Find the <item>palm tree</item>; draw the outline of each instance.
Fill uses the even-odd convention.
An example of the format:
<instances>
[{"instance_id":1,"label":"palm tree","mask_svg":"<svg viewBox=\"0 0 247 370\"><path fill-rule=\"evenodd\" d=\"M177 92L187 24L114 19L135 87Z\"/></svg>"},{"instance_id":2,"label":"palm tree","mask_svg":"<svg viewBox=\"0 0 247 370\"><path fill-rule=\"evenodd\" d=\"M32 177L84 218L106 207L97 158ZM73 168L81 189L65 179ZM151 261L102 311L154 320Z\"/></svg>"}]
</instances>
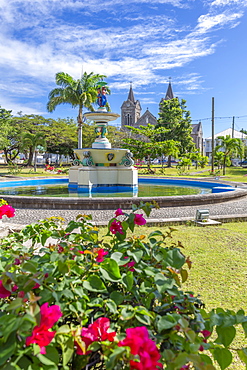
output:
<instances>
[{"instance_id":1,"label":"palm tree","mask_svg":"<svg viewBox=\"0 0 247 370\"><path fill-rule=\"evenodd\" d=\"M26 133L23 135L22 142L22 149L28 148L29 152L28 162L27 165L30 166L32 165L33 155L34 157L34 170L36 173L36 160L38 152L38 146L40 146L44 148L46 147L46 141L43 133L34 133L36 134L30 133Z\"/></svg>"},{"instance_id":2,"label":"palm tree","mask_svg":"<svg viewBox=\"0 0 247 370\"><path fill-rule=\"evenodd\" d=\"M75 80L73 77L68 74L63 72L56 73L56 84L60 86L52 90L49 94L49 100L47 104L47 110L52 113L58 105L68 103L74 108L79 106L79 110L77 118L78 126L78 149L82 148L82 135L83 113L83 106L94 112L93 104L97 101L97 86L103 79L106 75L95 74L92 72L88 74L84 72L80 79ZM109 87L106 87L107 92L110 93Z\"/></svg>"},{"instance_id":3,"label":"palm tree","mask_svg":"<svg viewBox=\"0 0 247 370\"><path fill-rule=\"evenodd\" d=\"M228 158L232 159L233 155L238 155L242 158L243 150L243 144L241 140L242 139L235 138L231 138L230 135L226 135L226 137L222 136L217 136L217 141L219 141L219 143L215 148L215 152L216 152L220 149L222 149L223 154L224 152L223 159L223 175L227 174L226 173L226 166L227 158Z\"/></svg>"}]
</instances>

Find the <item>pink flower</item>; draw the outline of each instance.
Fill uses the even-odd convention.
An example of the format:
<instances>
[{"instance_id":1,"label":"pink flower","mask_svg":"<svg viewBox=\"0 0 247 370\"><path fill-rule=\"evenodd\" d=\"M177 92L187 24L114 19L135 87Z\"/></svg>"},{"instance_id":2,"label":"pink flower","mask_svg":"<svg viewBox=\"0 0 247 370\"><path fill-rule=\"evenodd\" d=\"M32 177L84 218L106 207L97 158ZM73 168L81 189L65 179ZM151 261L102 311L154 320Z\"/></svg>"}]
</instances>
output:
<instances>
[{"instance_id":1,"label":"pink flower","mask_svg":"<svg viewBox=\"0 0 247 370\"><path fill-rule=\"evenodd\" d=\"M55 305L48 307L48 303L44 303L40 308L40 312L41 316L40 324L39 326L35 326L33 330L32 335L26 338L26 345L28 346L32 343L37 343L40 347L40 353L45 355L46 351L45 347L51 342L55 335L56 331L51 332L49 330L59 319L62 315L62 313L59 306Z\"/></svg>"},{"instance_id":2,"label":"pink flower","mask_svg":"<svg viewBox=\"0 0 247 370\"><path fill-rule=\"evenodd\" d=\"M118 217L116 216L123 215L124 214L121 208L119 208L115 211L115 216Z\"/></svg>"},{"instance_id":3,"label":"pink flower","mask_svg":"<svg viewBox=\"0 0 247 370\"><path fill-rule=\"evenodd\" d=\"M131 261L122 266L125 267L129 267L129 271L135 271L134 267L133 269L132 267L137 263L135 261ZM123 258L125 259L129 258L127 257L127 256Z\"/></svg>"},{"instance_id":4,"label":"pink flower","mask_svg":"<svg viewBox=\"0 0 247 370\"><path fill-rule=\"evenodd\" d=\"M16 292L14 291L18 290L18 286L15 284L12 288L12 292Z\"/></svg>"},{"instance_id":5,"label":"pink flower","mask_svg":"<svg viewBox=\"0 0 247 370\"><path fill-rule=\"evenodd\" d=\"M100 248L97 252L96 262L103 262L104 260L103 256L107 255L108 253L107 251L103 251L105 250L101 248L101 250Z\"/></svg>"},{"instance_id":6,"label":"pink flower","mask_svg":"<svg viewBox=\"0 0 247 370\"><path fill-rule=\"evenodd\" d=\"M6 298L10 296L11 294L11 292L4 287L1 279L0 282L0 298Z\"/></svg>"},{"instance_id":7,"label":"pink flower","mask_svg":"<svg viewBox=\"0 0 247 370\"><path fill-rule=\"evenodd\" d=\"M204 337L205 338L209 337L211 334L211 332L207 330L202 330L201 332Z\"/></svg>"},{"instance_id":8,"label":"pink flower","mask_svg":"<svg viewBox=\"0 0 247 370\"><path fill-rule=\"evenodd\" d=\"M134 224L142 226L140 225L142 225L146 224L146 220L144 218L142 214L136 214L135 213Z\"/></svg>"},{"instance_id":9,"label":"pink flower","mask_svg":"<svg viewBox=\"0 0 247 370\"><path fill-rule=\"evenodd\" d=\"M40 286L40 284L36 283L33 287L32 289L38 289Z\"/></svg>"},{"instance_id":10,"label":"pink flower","mask_svg":"<svg viewBox=\"0 0 247 370\"><path fill-rule=\"evenodd\" d=\"M81 335L82 340L85 344L86 348L87 349L90 344L96 341L103 341L107 340L113 342L116 335L116 332L108 332L108 331L110 327L110 321L109 319L105 317L100 317L102 318L99 318L93 323L88 326L88 328L82 328ZM77 349L76 353L80 355L88 354L91 351L86 351L85 354L76 342L75 342Z\"/></svg>"},{"instance_id":11,"label":"pink flower","mask_svg":"<svg viewBox=\"0 0 247 370\"><path fill-rule=\"evenodd\" d=\"M123 231L122 225L120 221L115 220L111 223L110 228L110 230L112 234L116 234L117 232L121 234L124 234Z\"/></svg>"},{"instance_id":12,"label":"pink flower","mask_svg":"<svg viewBox=\"0 0 247 370\"><path fill-rule=\"evenodd\" d=\"M44 303L40 308L41 318L40 325L42 325L46 328L49 329L59 320L62 315L62 313L60 307L61 306L55 305L48 307L48 303Z\"/></svg>"},{"instance_id":13,"label":"pink flower","mask_svg":"<svg viewBox=\"0 0 247 370\"><path fill-rule=\"evenodd\" d=\"M5 215L9 218L14 217L15 215L15 209L9 205L5 204L0 207L0 219L2 219L2 216Z\"/></svg>"},{"instance_id":14,"label":"pink flower","mask_svg":"<svg viewBox=\"0 0 247 370\"><path fill-rule=\"evenodd\" d=\"M54 337L56 332L55 331L51 332L47 330L44 326L40 325L41 326L35 326L33 330L32 335L26 338L26 345L28 346L33 343L35 343L39 345L40 347L40 353L42 354L46 354L46 351L45 347L50 344L50 343Z\"/></svg>"},{"instance_id":15,"label":"pink flower","mask_svg":"<svg viewBox=\"0 0 247 370\"><path fill-rule=\"evenodd\" d=\"M156 345L156 343L149 338L148 331L146 327L136 327L134 328L130 328L126 329L126 338L118 343L118 346L126 346L130 347L130 351L132 355L138 355L140 362L135 362L137 361L130 360L130 368L131 370L135 369L140 370L153 370L158 368L156 367L162 368L162 364L158 361L161 357Z\"/></svg>"}]
</instances>

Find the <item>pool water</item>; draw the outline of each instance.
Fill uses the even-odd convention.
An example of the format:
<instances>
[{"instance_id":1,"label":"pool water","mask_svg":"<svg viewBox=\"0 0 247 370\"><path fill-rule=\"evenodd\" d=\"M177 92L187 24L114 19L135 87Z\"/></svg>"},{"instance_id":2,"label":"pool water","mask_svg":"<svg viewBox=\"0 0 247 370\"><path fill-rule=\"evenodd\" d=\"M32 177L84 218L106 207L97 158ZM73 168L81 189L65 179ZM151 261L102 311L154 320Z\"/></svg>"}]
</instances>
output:
<instances>
[{"instance_id":1,"label":"pool water","mask_svg":"<svg viewBox=\"0 0 247 370\"><path fill-rule=\"evenodd\" d=\"M138 188L138 193L133 194L133 192L120 192L114 193L110 192L98 193L94 192L90 193L90 197L131 197L136 196L141 197L172 196L185 195L200 194L211 193L211 188L198 187L194 187L186 185L183 186L167 184L163 184L145 183L146 184L139 183ZM1 187L0 192L1 195L34 196L39 197L89 197L88 193L69 192L68 188L68 184L39 184L41 185L29 186L25 186Z\"/></svg>"}]
</instances>

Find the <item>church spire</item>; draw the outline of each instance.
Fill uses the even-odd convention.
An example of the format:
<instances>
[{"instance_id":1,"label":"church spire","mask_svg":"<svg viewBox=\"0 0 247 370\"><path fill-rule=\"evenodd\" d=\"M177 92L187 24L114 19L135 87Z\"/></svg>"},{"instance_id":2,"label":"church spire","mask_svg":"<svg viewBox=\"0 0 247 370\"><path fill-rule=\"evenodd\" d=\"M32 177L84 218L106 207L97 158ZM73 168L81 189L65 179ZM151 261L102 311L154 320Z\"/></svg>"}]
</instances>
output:
<instances>
[{"instance_id":1,"label":"church spire","mask_svg":"<svg viewBox=\"0 0 247 370\"><path fill-rule=\"evenodd\" d=\"M135 103L135 100L133 91L132 86L132 82L130 82L130 88L128 96L128 100L129 100L134 103Z\"/></svg>"},{"instance_id":2,"label":"church spire","mask_svg":"<svg viewBox=\"0 0 247 370\"><path fill-rule=\"evenodd\" d=\"M174 98L173 92L171 84L171 77L169 77L169 82L165 98L164 100L169 100Z\"/></svg>"}]
</instances>

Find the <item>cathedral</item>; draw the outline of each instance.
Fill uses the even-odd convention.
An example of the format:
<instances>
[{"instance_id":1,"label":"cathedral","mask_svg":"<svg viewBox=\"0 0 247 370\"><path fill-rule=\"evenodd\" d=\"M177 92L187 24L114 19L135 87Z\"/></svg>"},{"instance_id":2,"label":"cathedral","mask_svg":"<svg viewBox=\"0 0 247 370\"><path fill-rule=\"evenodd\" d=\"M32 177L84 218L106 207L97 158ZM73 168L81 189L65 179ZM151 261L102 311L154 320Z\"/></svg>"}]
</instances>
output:
<instances>
[{"instance_id":1,"label":"cathedral","mask_svg":"<svg viewBox=\"0 0 247 370\"><path fill-rule=\"evenodd\" d=\"M144 114L141 115L142 108L139 100L135 100L133 91L131 83L127 100L122 103L121 110L121 128L127 125L137 127L137 129L140 125L144 126L148 124L157 125L157 121L156 117L147 109ZM160 104L165 100L173 99L174 97L172 89L171 82L169 82L165 98L161 98Z\"/></svg>"},{"instance_id":2,"label":"cathedral","mask_svg":"<svg viewBox=\"0 0 247 370\"><path fill-rule=\"evenodd\" d=\"M142 110L141 106L140 101L135 99L133 91L132 84L130 86L128 97L126 101L124 101L121 107L121 127L123 130L125 126L132 126L138 128L142 125L142 126L146 126L149 124L156 125L157 121L156 117L147 109L144 114L141 115ZM201 121L197 124L192 124L192 133L191 135L196 146L203 154L203 135ZM159 107L164 100L169 100L174 98L172 87L170 80L169 82L167 90L165 97L160 100Z\"/></svg>"}]
</instances>

